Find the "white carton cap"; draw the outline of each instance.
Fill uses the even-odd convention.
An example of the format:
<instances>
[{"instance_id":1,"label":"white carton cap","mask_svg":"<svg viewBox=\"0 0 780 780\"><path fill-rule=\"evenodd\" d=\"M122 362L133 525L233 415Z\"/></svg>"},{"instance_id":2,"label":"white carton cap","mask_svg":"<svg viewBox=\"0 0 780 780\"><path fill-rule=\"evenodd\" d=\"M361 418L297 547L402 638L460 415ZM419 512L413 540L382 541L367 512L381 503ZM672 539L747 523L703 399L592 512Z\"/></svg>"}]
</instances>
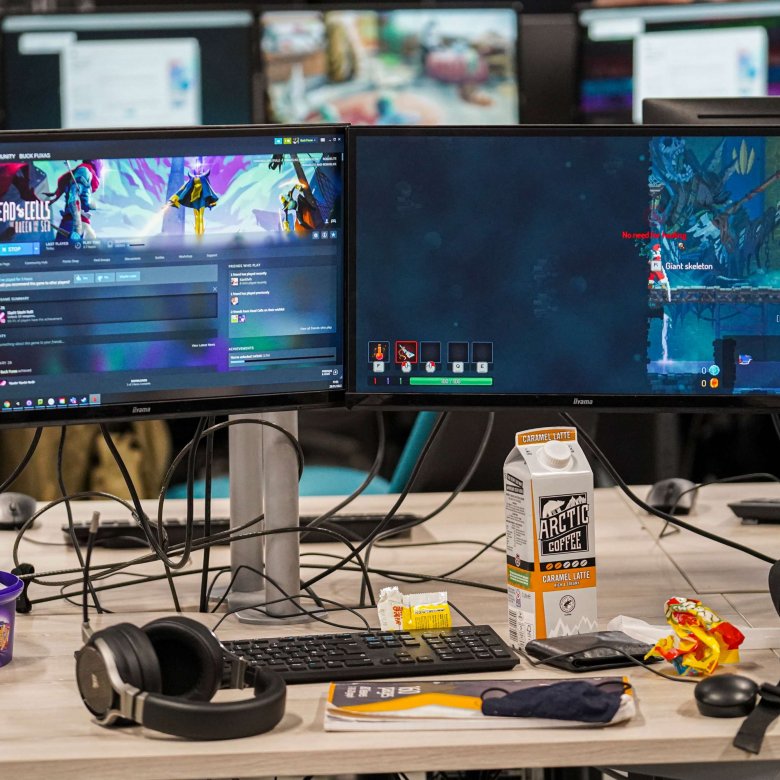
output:
<instances>
[{"instance_id":1,"label":"white carton cap","mask_svg":"<svg viewBox=\"0 0 780 780\"><path fill-rule=\"evenodd\" d=\"M572 458L572 454L568 445L562 441L552 440L544 444L539 455L539 460L545 465L554 469L565 469L571 464Z\"/></svg>"}]
</instances>

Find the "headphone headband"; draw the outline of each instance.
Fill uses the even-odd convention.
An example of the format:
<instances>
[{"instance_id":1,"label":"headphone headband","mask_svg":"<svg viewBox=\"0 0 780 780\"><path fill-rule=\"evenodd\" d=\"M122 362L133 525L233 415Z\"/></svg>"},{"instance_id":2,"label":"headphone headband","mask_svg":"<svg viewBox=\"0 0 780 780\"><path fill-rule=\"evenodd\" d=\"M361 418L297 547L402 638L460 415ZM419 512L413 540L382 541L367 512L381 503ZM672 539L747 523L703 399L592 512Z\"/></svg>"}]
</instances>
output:
<instances>
[{"instance_id":1,"label":"headphone headband","mask_svg":"<svg viewBox=\"0 0 780 780\"><path fill-rule=\"evenodd\" d=\"M275 674L258 670L255 674L254 696L250 699L227 702L193 702L180 698L151 693L145 695L140 715L142 725L153 729L184 738L204 740L214 740L245 737L263 733L272 729L281 721L285 711L286 687L281 677Z\"/></svg>"}]
</instances>

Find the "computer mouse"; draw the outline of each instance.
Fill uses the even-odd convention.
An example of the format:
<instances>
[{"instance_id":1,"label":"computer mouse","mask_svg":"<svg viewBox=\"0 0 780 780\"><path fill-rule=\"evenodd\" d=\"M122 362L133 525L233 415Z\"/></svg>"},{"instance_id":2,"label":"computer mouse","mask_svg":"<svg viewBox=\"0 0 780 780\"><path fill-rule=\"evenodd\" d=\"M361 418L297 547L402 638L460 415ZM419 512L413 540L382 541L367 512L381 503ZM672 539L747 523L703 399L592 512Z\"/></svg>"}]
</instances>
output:
<instances>
[{"instance_id":1,"label":"computer mouse","mask_svg":"<svg viewBox=\"0 0 780 780\"><path fill-rule=\"evenodd\" d=\"M697 492L695 483L683 478L668 478L657 482L651 487L645 502L664 512L682 515L688 514L694 506Z\"/></svg>"},{"instance_id":2,"label":"computer mouse","mask_svg":"<svg viewBox=\"0 0 780 780\"><path fill-rule=\"evenodd\" d=\"M30 496L20 493L10 492L0 493L0 530L19 529L30 517L35 512L36 506L36 500Z\"/></svg>"},{"instance_id":3,"label":"computer mouse","mask_svg":"<svg viewBox=\"0 0 780 780\"><path fill-rule=\"evenodd\" d=\"M759 687L757 683L744 676L732 674L719 674L704 679L695 685L694 694L699 711L703 715L710 717L741 717L749 714L755 707Z\"/></svg>"}]
</instances>

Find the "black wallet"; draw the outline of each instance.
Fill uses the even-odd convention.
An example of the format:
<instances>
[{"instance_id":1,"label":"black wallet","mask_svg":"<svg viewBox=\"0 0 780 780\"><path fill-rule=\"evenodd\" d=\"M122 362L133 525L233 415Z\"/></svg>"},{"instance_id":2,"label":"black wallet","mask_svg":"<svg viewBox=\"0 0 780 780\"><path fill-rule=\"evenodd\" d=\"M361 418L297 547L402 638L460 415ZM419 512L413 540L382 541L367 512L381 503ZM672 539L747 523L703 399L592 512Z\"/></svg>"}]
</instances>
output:
<instances>
[{"instance_id":1,"label":"black wallet","mask_svg":"<svg viewBox=\"0 0 780 780\"><path fill-rule=\"evenodd\" d=\"M648 644L638 641L621 631L600 631L588 633L532 640L525 645L525 652L531 657L559 668L574 672L580 672L630 666L639 663L644 665L660 660L653 658L645 660L644 656L652 648Z\"/></svg>"}]
</instances>

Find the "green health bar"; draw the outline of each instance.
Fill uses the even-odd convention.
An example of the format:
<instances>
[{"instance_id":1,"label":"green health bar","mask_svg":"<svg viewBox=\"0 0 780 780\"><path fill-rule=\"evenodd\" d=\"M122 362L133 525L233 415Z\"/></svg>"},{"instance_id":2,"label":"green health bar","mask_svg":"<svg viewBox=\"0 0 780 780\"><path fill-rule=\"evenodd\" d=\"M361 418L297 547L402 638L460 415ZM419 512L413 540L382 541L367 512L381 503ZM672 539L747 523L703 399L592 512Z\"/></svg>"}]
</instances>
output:
<instances>
[{"instance_id":1,"label":"green health bar","mask_svg":"<svg viewBox=\"0 0 780 780\"><path fill-rule=\"evenodd\" d=\"M493 377L409 377L409 384L413 386L492 386L493 382Z\"/></svg>"}]
</instances>

